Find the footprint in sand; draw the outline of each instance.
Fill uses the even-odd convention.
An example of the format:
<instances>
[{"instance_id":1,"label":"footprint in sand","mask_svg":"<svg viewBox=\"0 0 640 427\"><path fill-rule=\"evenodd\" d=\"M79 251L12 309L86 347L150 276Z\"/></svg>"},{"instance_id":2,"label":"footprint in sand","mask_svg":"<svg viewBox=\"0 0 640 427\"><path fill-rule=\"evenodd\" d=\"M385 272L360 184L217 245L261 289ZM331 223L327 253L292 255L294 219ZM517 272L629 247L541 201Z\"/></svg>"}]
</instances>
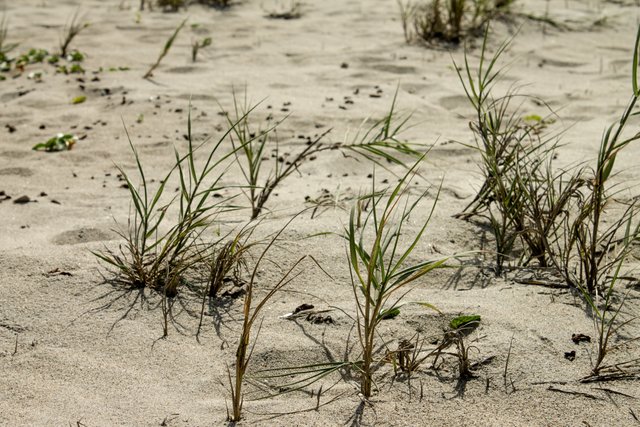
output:
<instances>
[{"instance_id":1,"label":"footprint in sand","mask_svg":"<svg viewBox=\"0 0 640 427\"><path fill-rule=\"evenodd\" d=\"M386 64L380 63L382 64L373 64L369 67L374 70L396 74L414 74L414 76L418 72L416 68L412 66L402 66L391 64Z\"/></svg>"},{"instance_id":2,"label":"footprint in sand","mask_svg":"<svg viewBox=\"0 0 640 427\"><path fill-rule=\"evenodd\" d=\"M200 69L199 67L191 66L182 66L178 67L175 67L167 69L164 72L168 73L181 74L191 73Z\"/></svg>"},{"instance_id":3,"label":"footprint in sand","mask_svg":"<svg viewBox=\"0 0 640 427\"><path fill-rule=\"evenodd\" d=\"M72 245L91 242L112 240L117 237L114 232L93 228L84 227L77 229L63 232L53 237L52 242L57 245Z\"/></svg>"},{"instance_id":4,"label":"footprint in sand","mask_svg":"<svg viewBox=\"0 0 640 427\"><path fill-rule=\"evenodd\" d=\"M22 167L8 167L10 168L6 168L0 169L0 176L12 176L29 177L33 175L33 171L30 169Z\"/></svg>"},{"instance_id":5,"label":"footprint in sand","mask_svg":"<svg viewBox=\"0 0 640 427\"><path fill-rule=\"evenodd\" d=\"M438 104L444 108L449 111L454 110L461 108L468 108L469 102L468 98L463 95L454 95L450 96L446 96L439 99Z\"/></svg>"}]
</instances>

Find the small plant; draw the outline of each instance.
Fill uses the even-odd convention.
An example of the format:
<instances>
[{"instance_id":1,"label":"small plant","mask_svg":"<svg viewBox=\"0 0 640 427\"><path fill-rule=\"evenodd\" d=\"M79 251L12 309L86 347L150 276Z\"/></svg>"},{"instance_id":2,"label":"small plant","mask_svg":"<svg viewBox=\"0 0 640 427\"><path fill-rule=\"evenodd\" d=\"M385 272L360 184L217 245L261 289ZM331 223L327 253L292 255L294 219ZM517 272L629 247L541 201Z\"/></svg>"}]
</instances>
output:
<instances>
[{"instance_id":1,"label":"small plant","mask_svg":"<svg viewBox=\"0 0 640 427\"><path fill-rule=\"evenodd\" d=\"M65 27L60 37L60 56L66 57L69 46L76 36L90 25L88 22L83 22L82 18L79 18L79 11L76 11L70 20Z\"/></svg>"},{"instance_id":2,"label":"small plant","mask_svg":"<svg viewBox=\"0 0 640 427\"><path fill-rule=\"evenodd\" d=\"M143 78L147 79L153 76L153 71L159 66L161 62L168 53L172 46L179 33L186 23L188 19L184 19L178 26L174 31L174 32L169 38L166 42L157 60L149 69L145 74Z\"/></svg>"},{"instance_id":3,"label":"small plant","mask_svg":"<svg viewBox=\"0 0 640 427\"><path fill-rule=\"evenodd\" d=\"M624 259L621 259L600 301L584 288L581 289L583 297L587 303L597 336L595 360L592 359L592 373L582 381L589 381L606 378L622 378L632 375L640 370L640 358L633 358L609 365L604 364L605 360L609 359L609 355L617 350L627 347L632 341L637 341L640 337L620 338L620 329L637 319L636 315L620 322L621 311L626 301L628 294L623 295L617 302L614 291ZM625 239L629 239L629 228L625 237ZM631 372L626 371L631 368Z\"/></svg>"},{"instance_id":4,"label":"small plant","mask_svg":"<svg viewBox=\"0 0 640 427\"><path fill-rule=\"evenodd\" d=\"M23 69L27 64L41 63L49 56L49 52L44 49L37 49L33 48L25 53L19 56L15 60L15 68Z\"/></svg>"},{"instance_id":5,"label":"small plant","mask_svg":"<svg viewBox=\"0 0 640 427\"><path fill-rule=\"evenodd\" d=\"M74 50L67 55L66 54L66 58L68 62L81 62L84 60L85 56L84 54L76 50Z\"/></svg>"},{"instance_id":6,"label":"small plant","mask_svg":"<svg viewBox=\"0 0 640 427\"><path fill-rule=\"evenodd\" d=\"M455 318L450 321L450 330L444 332L444 335L439 345L426 356L434 356L433 367L437 368L438 359L443 355L453 356L457 361L459 379L464 380L473 377L473 365L470 358L470 350L478 348L468 345L465 340L468 335L477 328L482 318L477 315L463 315ZM447 351L451 347L455 347L455 352Z\"/></svg>"},{"instance_id":7,"label":"small plant","mask_svg":"<svg viewBox=\"0 0 640 427\"><path fill-rule=\"evenodd\" d=\"M276 123L264 129L254 129L249 120L248 112L257 107L249 109L246 94L243 102L239 102L234 92L234 117L227 116L227 121L240 123L234 129L231 140L233 147L238 149L236 158L248 188L244 192L251 204L251 218L255 219L261 214L274 189L305 162L311 160L324 151L338 150L355 153L378 164L383 160L396 164L405 165L396 153L419 157L420 153L406 143L399 140L399 135L411 116L398 116L395 109L397 97L394 97L389 113L382 119L374 121L363 133L359 132L350 142L323 143L330 130L308 140L305 147L285 160L280 153L276 130L280 123ZM263 164L268 154L272 155L273 165L266 179L262 178ZM267 151L272 141L275 146L272 152ZM238 117L245 117L241 121Z\"/></svg>"},{"instance_id":8,"label":"small plant","mask_svg":"<svg viewBox=\"0 0 640 427\"><path fill-rule=\"evenodd\" d=\"M361 392L367 400L373 392L373 375L376 365L374 352L376 348L378 325L390 314L397 310L407 287L429 272L444 265L446 259L424 261L408 266L408 259L422 238L435 207L435 202L418 232L407 241L403 229L409 217L421 200L426 196L426 192L419 194L413 202L408 202L410 182L415 176L419 162L418 160L390 191L380 191L373 187L371 194L367 198L371 200L371 209L364 221L361 228L357 227L357 208L352 209L348 228L345 233L349 249L349 261L356 307L356 323L362 355L361 362L357 364L361 374ZM421 303L425 306L433 308L429 303ZM403 293L392 300L399 292Z\"/></svg>"},{"instance_id":9,"label":"small plant","mask_svg":"<svg viewBox=\"0 0 640 427\"><path fill-rule=\"evenodd\" d=\"M415 2L398 0L404 35L408 44L417 41L429 43L440 42L458 44L465 38L478 32L486 22L495 16L508 10L514 0L433 0L426 2Z\"/></svg>"},{"instance_id":10,"label":"small plant","mask_svg":"<svg viewBox=\"0 0 640 427\"><path fill-rule=\"evenodd\" d=\"M302 273L302 271L294 272L297 268L308 256L302 256L296 261L275 285L271 287L255 306L253 300L257 292L256 285L257 274L260 266L266 255L285 229L295 218L295 215L268 243L260 255L254 267L249 281L246 288L243 305L243 316L242 327L236 353L234 376L228 367L228 375L232 405L232 413L227 415L230 421L237 421L241 419L243 403L243 393L242 388L245 376L255 347L255 343L260 332L261 322L258 326L258 330L252 338L252 329L266 304L276 293L289 284Z\"/></svg>"},{"instance_id":11,"label":"small plant","mask_svg":"<svg viewBox=\"0 0 640 427\"><path fill-rule=\"evenodd\" d=\"M54 137L51 138L44 143L40 143L35 145L32 149L38 151L56 152L59 151L71 150L75 144L79 140L75 135L59 133Z\"/></svg>"},{"instance_id":12,"label":"small plant","mask_svg":"<svg viewBox=\"0 0 640 427\"><path fill-rule=\"evenodd\" d=\"M197 40L192 40L192 62L196 62L198 53L200 49L205 48L211 45L212 41L211 37L207 37L199 41Z\"/></svg>"},{"instance_id":13,"label":"small plant","mask_svg":"<svg viewBox=\"0 0 640 427\"><path fill-rule=\"evenodd\" d=\"M3 14L2 19L0 19L0 63L10 60L6 55L19 45L16 43L7 43L8 33L8 24L6 15Z\"/></svg>"}]
</instances>

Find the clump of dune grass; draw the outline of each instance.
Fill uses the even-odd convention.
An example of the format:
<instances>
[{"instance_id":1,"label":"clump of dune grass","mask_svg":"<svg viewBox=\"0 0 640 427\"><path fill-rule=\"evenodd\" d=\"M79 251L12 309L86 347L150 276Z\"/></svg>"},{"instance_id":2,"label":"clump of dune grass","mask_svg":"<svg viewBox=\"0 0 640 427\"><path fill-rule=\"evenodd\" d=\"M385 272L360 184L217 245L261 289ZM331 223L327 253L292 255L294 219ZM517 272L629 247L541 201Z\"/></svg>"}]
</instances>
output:
<instances>
[{"instance_id":1,"label":"clump of dune grass","mask_svg":"<svg viewBox=\"0 0 640 427\"><path fill-rule=\"evenodd\" d=\"M60 41L59 45L60 49L60 57L67 57L68 49L71 43L84 29L88 28L90 24L79 17L79 11L76 11L69 21L65 26L63 31L60 36Z\"/></svg>"},{"instance_id":2,"label":"clump of dune grass","mask_svg":"<svg viewBox=\"0 0 640 427\"><path fill-rule=\"evenodd\" d=\"M466 95L475 113L474 119L470 124L475 140L475 145L468 145L480 154L484 181L475 197L457 217L465 219L476 217L485 218L489 223L494 234L496 258L495 273L500 276L518 241L525 250L524 258L520 262L525 265L535 259L541 267L548 267L548 239L556 232L574 193L583 182L578 174L560 173L556 175L552 164L558 143L557 135L546 133L545 128L548 122L545 118L525 115L521 104L531 97L520 94L517 87L511 87L502 95L494 96L494 90L503 70L496 65L510 42L502 43L492 57L487 58L486 53L489 28L487 27L477 68L472 67L465 53L464 67L455 66Z\"/></svg>"},{"instance_id":3,"label":"clump of dune grass","mask_svg":"<svg viewBox=\"0 0 640 427\"><path fill-rule=\"evenodd\" d=\"M236 159L247 185L244 192L251 205L251 218L255 219L262 213L268 200L275 189L304 163L314 159L323 152L334 150L356 154L369 160L384 166L383 162L405 165L400 155L406 155L416 158L422 155L409 144L398 139L411 115L399 115L396 110L396 92L389 112L382 119L372 121L365 121L362 127L354 137L347 141L339 142L324 142L330 130L306 141L306 146L285 159L281 154L277 133L277 128L282 122L270 124L263 128L256 128L250 120L248 112L257 106L249 107L246 92L244 98L240 101L234 92L234 115L230 116L226 113L229 122L237 122L231 140L233 147L238 148ZM265 178L265 162L269 159L268 154L272 154L273 162L269 171Z\"/></svg>"},{"instance_id":4,"label":"clump of dune grass","mask_svg":"<svg viewBox=\"0 0 640 427\"><path fill-rule=\"evenodd\" d=\"M179 33L187 22L187 18L178 25L171 36L167 40L155 63L150 67L143 77L143 78L147 79L153 76L153 73L167 54L168 54L173 44Z\"/></svg>"},{"instance_id":5,"label":"clump of dune grass","mask_svg":"<svg viewBox=\"0 0 640 427\"><path fill-rule=\"evenodd\" d=\"M485 23L497 16L508 12L510 6L516 0L451 0L409 1L398 0L401 21L406 42L411 43L419 41L430 44L437 43L443 43L458 44L467 37L479 34Z\"/></svg>"},{"instance_id":6,"label":"clump of dune grass","mask_svg":"<svg viewBox=\"0 0 640 427\"><path fill-rule=\"evenodd\" d=\"M117 251L109 249L93 253L115 273L115 282L130 288L151 288L170 298L174 297L183 283L186 272L201 261L206 250L199 247L198 243L201 236L219 215L237 208L231 204L231 198L213 198L212 194L224 190L221 180L226 171L224 163L233 155L232 151L225 154L219 153L219 149L230 130L209 147L209 139L197 145L193 141L191 131L191 119L189 114L188 125L188 150L183 155L175 151L175 164L163 177L155 188L147 176L140 157L129 137L129 142L136 161L139 182L134 182L129 174L122 168L118 168L128 188L133 208L126 229L117 231L125 242ZM172 197L165 195L166 183L174 177L179 181L179 195ZM195 162L195 152L206 148L210 151L200 166ZM178 213L172 222L166 214L172 214L174 206Z\"/></svg>"},{"instance_id":7,"label":"clump of dune grass","mask_svg":"<svg viewBox=\"0 0 640 427\"><path fill-rule=\"evenodd\" d=\"M633 357L616 364L604 364L605 358L615 350L625 347L637 338L623 339L618 332L636 318L621 319L627 296L617 297L616 284L634 243L640 238L639 208L636 197L628 201L618 200L619 184L610 183L617 157L626 147L640 139L640 132L624 132L636 114L635 110L640 94L638 75L640 51L640 27L636 37L632 65L632 95L619 120L608 127L602 137L594 167L584 164L562 169L555 168L553 164L557 144L540 137L540 128L523 126L512 120L505 107L516 96L509 92L503 98L492 98L491 90L501 70L494 70L497 58L505 50L503 44L491 60L485 61L486 34L477 75L473 73L466 57L464 69L459 74L467 95L477 114L472 126L482 158L485 180L478 194L460 217L467 218L484 214L489 218L496 240L498 271L501 267L501 256L510 256L515 240L519 241L526 254L519 258L519 266L535 259L540 267L553 269L568 285L581 293L593 322L597 337L595 356L592 360L592 373L585 380L626 377L630 368L635 374L640 366L639 359ZM523 145L519 136L523 130L536 137Z\"/></svg>"},{"instance_id":8,"label":"clump of dune grass","mask_svg":"<svg viewBox=\"0 0 640 427\"><path fill-rule=\"evenodd\" d=\"M640 27L638 28L632 63L632 95L619 120L609 126L602 137L595 166L583 168L584 185L579 188L572 198L575 202L557 234L563 237L555 239L554 244L549 244L549 252L555 255L550 259L569 285L585 290L589 295L595 295L600 288L605 289L608 278L617 267L630 253L633 244L640 236L640 211L636 197L627 202L615 199L620 192L618 185L608 182L615 176L614 168L618 155L627 147L640 139L640 131L629 134L624 131L638 113L634 111L640 97L640 86L638 80L638 70L640 42ZM618 214L608 213L616 206Z\"/></svg>"},{"instance_id":9,"label":"clump of dune grass","mask_svg":"<svg viewBox=\"0 0 640 427\"><path fill-rule=\"evenodd\" d=\"M502 71L496 68L496 62L508 44L502 44L492 58L485 59L487 36L485 35L478 69L474 72L465 56L465 66L458 73L468 98L477 115L471 124L476 140L476 147L481 154L484 182L475 198L458 217L468 219L474 216L483 216L488 219L494 233L496 245L496 273L501 274L506 259L512 256L515 244L519 242L524 252L517 263L524 266L534 259L542 268L553 267L570 286L578 289L584 287L588 293L593 295L611 273L615 265L629 253L630 243L621 244L621 232L633 221L629 242L634 241L639 231L637 223L637 204L632 202L623 207L621 216L604 218L606 208L613 205L615 193L610 193L608 181L611 176L616 156L622 149L640 138L640 133L625 137L623 132L632 115L639 96L636 91L637 67L637 52L634 56L633 88L634 95L618 122L608 128L602 139L595 167L580 165L563 169L555 168L553 162L558 144L556 135L546 136L543 127L544 121L541 117L529 124L519 105L511 106L521 95L511 89L503 96L494 97L492 90Z\"/></svg>"}]
</instances>

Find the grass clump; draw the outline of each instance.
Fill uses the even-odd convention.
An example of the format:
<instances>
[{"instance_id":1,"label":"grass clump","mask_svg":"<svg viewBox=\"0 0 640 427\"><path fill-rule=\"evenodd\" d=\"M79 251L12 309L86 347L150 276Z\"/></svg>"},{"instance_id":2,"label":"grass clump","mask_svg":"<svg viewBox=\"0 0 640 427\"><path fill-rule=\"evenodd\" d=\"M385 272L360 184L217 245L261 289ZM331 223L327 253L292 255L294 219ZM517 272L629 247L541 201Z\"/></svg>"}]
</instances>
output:
<instances>
[{"instance_id":1,"label":"grass clump","mask_svg":"<svg viewBox=\"0 0 640 427\"><path fill-rule=\"evenodd\" d=\"M135 158L140 182L137 186L126 171L118 167L129 191L133 208L126 230L117 232L126 241L117 251L109 250L93 253L115 272L115 282L131 288L151 288L170 298L176 296L178 289L183 283L187 271L202 262L206 253L211 253L212 244L204 247L198 244L200 238L219 215L237 208L230 203L230 198L212 198L213 194L223 190L221 180L226 170L224 164L234 153L220 154L219 149L230 130L210 146L205 160L197 167L194 153L208 145L209 139L195 146L191 132L191 119L189 115L187 153L180 154L175 150L175 164L164 176L155 189L148 178L138 153L130 139L129 143ZM179 181L179 195L170 198L165 195L166 183L174 177ZM168 221L167 214L175 212L175 221Z\"/></svg>"},{"instance_id":2,"label":"grass clump","mask_svg":"<svg viewBox=\"0 0 640 427\"><path fill-rule=\"evenodd\" d=\"M458 44L467 37L478 33L486 22L498 15L507 12L509 7L515 0L432 0L428 2L415 2L398 0L402 25L406 42L411 43L419 41L430 44L441 43Z\"/></svg>"},{"instance_id":3,"label":"grass clump","mask_svg":"<svg viewBox=\"0 0 640 427\"><path fill-rule=\"evenodd\" d=\"M526 266L533 258L544 268L548 265L547 239L555 232L576 188L582 181L577 177L567 184L564 173L553 177L552 163L557 145L554 135L546 135L545 130L549 120L524 114L521 105L529 97L519 94L516 88L510 87L503 96L494 96L494 88L502 72L496 65L509 43L502 44L491 58L486 58L488 28L485 36L477 69L473 69L465 55L464 68L456 67L462 85L475 114L470 126L474 135L475 145L469 146L480 153L484 182L471 203L456 217L466 219L476 216L484 218L488 221L494 234L496 258L495 273L500 276L506 263L510 258L518 241L525 250L522 262Z\"/></svg>"},{"instance_id":4,"label":"grass clump","mask_svg":"<svg viewBox=\"0 0 640 427\"><path fill-rule=\"evenodd\" d=\"M640 28L638 28L632 61L631 98L618 120L606 129L600 141L597 158L592 166L587 163L564 169L554 167L556 143L544 137L540 117L535 117L532 124L525 123L532 118L519 119L521 111L508 105L518 96L510 91L502 98L494 98L490 93L501 70L495 69L497 59L507 46L502 45L492 59L485 60L486 34L477 74L472 71L466 57L464 67L459 74L467 95L477 114L472 125L482 160L484 182L475 198L459 217L485 216L489 221L496 241L497 261L496 272L501 272L506 257L514 258L516 242L520 243L522 253L518 258L518 265L526 265L534 259L540 267L550 269L563 279L568 286L579 291L593 320L597 338L595 355L592 359L592 373L586 380L627 377L630 369L637 373L640 359L634 358L615 364L605 364L605 358L616 349L623 348L638 338L621 337L620 330L636 318L621 319L627 298L617 296L616 287L622 269L640 235L639 207L636 197L623 202L616 197L622 194L618 184L611 183L617 158L626 147L640 139L640 132L625 131L635 117L640 93L638 70L640 54Z\"/></svg>"},{"instance_id":5,"label":"grass clump","mask_svg":"<svg viewBox=\"0 0 640 427\"><path fill-rule=\"evenodd\" d=\"M640 26L636 38L632 66L632 96L619 120L609 126L603 134L595 166L587 170L584 189L579 195L577 206L573 214L565 223L564 233L568 236L567 243L561 246L556 245L556 264L569 284L580 287L584 287L589 294L593 294L603 285L614 270L630 253L631 245L640 238L639 208L636 197L629 202L622 203L621 212L615 216L606 214L608 209L617 202L614 197L619 191L611 191L615 186L608 183L614 175L614 167L618 156L624 148L640 139L640 132L626 134L625 129L636 114L634 110L640 98L640 89L638 81L638 70L640 42ZM621 233L626 233L622 238Z\"/></svg>"},{"instance_id":6,"label":"grass clump","mask_svg":"<svg viewBox=\"0 0 640 427\"><path fill-rule=\"evenodd\" d=\"M638 207L635 201L622 205L620 215L606 214L607 208L615 205L614 195L609 184L617 154L631 143L640 139L640 133L626 135L624 131L631 118L640 94L637 89L638 44L633 63L633 94L619 121L609 127L602 138L595 166L581 165L564 169L555 168L553 163L558 143L556 137L545 133L545 120L538 117L523 115L519 105L512 106L515 100L527 99L511 89L502 97L493 97L492 90L501 72L495 65L508 44L502 44L492 58L485 59L487 37L486 34L477 71L472 70L467 59L459 75L468 98L476 113L475 119L471 124L476 141L476 149L481 153L484 182L474 199L458 217L466 219L476 216L485 216L493 230L496 244L496 273L501 275L506 259L513 259L518 241L522 252L517 258L520 265L526 265L535 260L540 267L554 269L568 285L594 295L605 283L617 264L628 255L632 242L640 236L640 227L637 220ZM626 228L631 233L629 239L621 238Z\"/></svg>"}]
</instances>

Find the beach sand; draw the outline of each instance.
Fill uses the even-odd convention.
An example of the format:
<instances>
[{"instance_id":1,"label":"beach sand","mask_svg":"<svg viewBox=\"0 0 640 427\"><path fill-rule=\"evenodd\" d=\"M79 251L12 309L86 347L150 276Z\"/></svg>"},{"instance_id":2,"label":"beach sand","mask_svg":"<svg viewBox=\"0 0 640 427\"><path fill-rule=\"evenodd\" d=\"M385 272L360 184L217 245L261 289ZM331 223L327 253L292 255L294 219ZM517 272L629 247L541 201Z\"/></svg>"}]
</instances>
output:
<instances>
[{"instance_id":1,"label":"beach sand","mask_svg":"<svg viewBox=\"0 0 640 427\"><path fill-rule=\"evenodd\" d=\"M230 404L226 369L233 367L242 311L241 299L207 308L202 333L195 339L201 299L186 292L174 306L175 322L163 340L159 295L122 292L104 281L112 277L91 252L116 247L123 241L114 230L126 226L132 206L117 165L139 182L124 126L140 154L148 179L161 180L174 161L173 146L184 152L190 103L194 140L219 139L228 125L219 108L233 109L232 91L258 105L255 114L256 127L270 114L277 120L290 116L277 128L281 153L296 153L308 138L331 129L326 142L352 141L363 119L385 116L397 91L398 110L414 113L403 138L432 148L421 166L418 189L433 188L407 226L407 236L420 230L443 183L433 218L411 259L415 261L492 248L489 229L451 217L469 203L483 180L468 123L474 116L452 64L463 63L464 49L437 49L405 44L395 0L331 0L301 3L301 19L275 20L264 16L283 2L245 0L223 11L194 6L178 13L137 12L137 1L0 1L9 23L9 41L19 42L18 53L33 47L56 51L60 30L78 8L90 25L71 44L86 55L84 75L58 74L49 64L29 64L23 74L8 73L0 85L0 190L11 197L0 204L0 426L37 426L200 426L224 424ZM581 298L569 290L515 283L516 272L496 279L488 254L484 266L437 270L418 281L406 300L432 302L443 314L408 304L397 318L382 322L379 333L391 350L418 331L423 336L441 336L449 319L461 314L481 314L482 322L469 338L471 361L484 362L470 381L459 382L454 358L447 356L438 372L425 365L408 381L386 364L376 374L377 391L368 404L361 400L356 376L326 378L318 409L316 396L300 391L255 401L266 394L247 382L242 425L545 426L617 426L638 424L640 388L636 381L580 383L590 372L593 345L571 341L572 333L595 334ZM357 358L354 303L343 233L353 199L371 189L373 163L327 150L280 184L265 207L269 210L257 233L267 237L308 205L304 199L330 194L340 203L316 213L305 212L291 223L261 269L256 286L267 289L301 255L312 254L332 278L309 261L303 274L267 304L249 371ZM522 92L544 100L557 114L553 130L564 131L557 164L594 161L604 128L619 118L631 94L631 59L640 10L633 2L517 0L513 19L494 23L490 51L512 36L512 44L501 60L507 71L497 90L520 84ZM618 160L616 182L638 187L640 144L633 144ZM332 325L279 318L304 303L331 310ZM69 152L45 153L30 149L60 132L82 137ZM188 22L150 81L142 78L177 25L187 17ZM248 210L230 213L203 238L213 239L249 220ZM244 180L236 166L224 178L226 196L235 193ZM532 97L522 100L524 113L545 115L548 111ZM211 37L212 43L191 62L191 40ZM376 187L397 180L390 171L376 167ZM523 17L543 17L547 14L560 28ZM468 50L473 62L479 58L479 39ZM638 347L623 350L622 359L638 356ZM42 69L42 83L26 77ZM632 289L628 306L635 307L638 295ZM564 353L576 350L575 361L566 360ZM87 101L74 105L71 100L83 94ZM20 196L29 196L30 203L14 203ZM624 333L637 336L637 324Z\"/></svg>"}]
</instances>

